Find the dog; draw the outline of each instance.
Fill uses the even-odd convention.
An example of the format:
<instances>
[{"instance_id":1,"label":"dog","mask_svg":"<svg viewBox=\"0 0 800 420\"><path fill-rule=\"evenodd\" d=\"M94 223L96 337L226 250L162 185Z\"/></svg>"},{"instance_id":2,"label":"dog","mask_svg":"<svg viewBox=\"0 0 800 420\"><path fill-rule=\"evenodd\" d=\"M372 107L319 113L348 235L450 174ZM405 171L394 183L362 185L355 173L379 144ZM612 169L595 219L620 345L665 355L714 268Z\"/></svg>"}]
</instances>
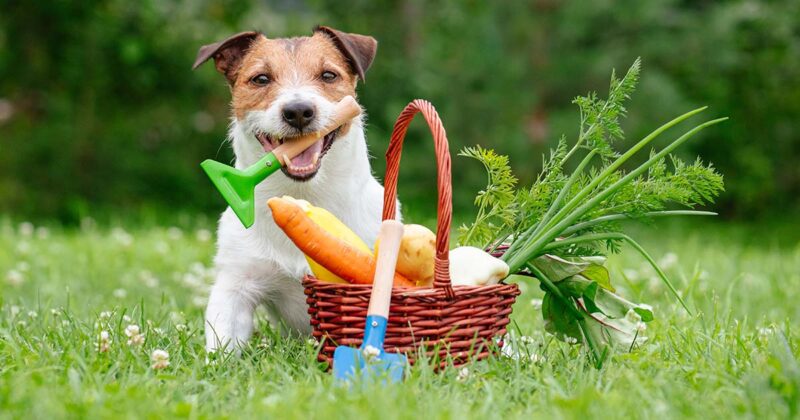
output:
<instances>
[{"instance_id":1,"label":"dog","mask_svg":"<svg viewBox=\"0 0 800 420\"><path fill-rule=\"evenodd\" d=\"M265 304L270 315L292 331L306 335L312 331L301 280L310 270L303 255L275 224L266 203L269 197L287 195L306 200L333 213L368 244L374 243L378 233L383 202L383 187L373 176L368 156L363 117L358 116L326 136L256 187L256 215L254 225L247 230L228 207L219 220L215 266L216 274L205 315L207 352L240 350L250 339L254 326L254 312L259 304ZM323 127L331 115L334 104L347 95L356 97L356 84L362 81L376 54L377 41L369 36L347 33L326 26L317 26L311 36L271 39L258 32L244 32L200 48L193 69L212 59L216 68L227 80L232 95L229 137L235 156L235 168L246 168L282 142Z\"/></svg>"}]
</instances>

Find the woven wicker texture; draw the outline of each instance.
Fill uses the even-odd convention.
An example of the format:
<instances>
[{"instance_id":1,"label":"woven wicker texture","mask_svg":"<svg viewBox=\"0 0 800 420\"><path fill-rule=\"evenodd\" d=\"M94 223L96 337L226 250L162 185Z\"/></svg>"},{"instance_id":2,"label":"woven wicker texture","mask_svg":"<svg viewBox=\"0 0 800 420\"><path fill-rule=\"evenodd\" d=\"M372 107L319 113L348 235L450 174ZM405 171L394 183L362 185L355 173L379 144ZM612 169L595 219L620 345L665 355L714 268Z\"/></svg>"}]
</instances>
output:
<instances>
[{"instance_id":1,"label":"woven wicker texture","mask_svg":"<svg viewBox=\"0 0 800 420\"><path fill-rule=\"evenodd\" d=\"M449 271L449 239L452 211L451 163L445 130L435 109L429 102L417 99L413 101L402 111L395 124L387 152L383 220L395 218L398 173L403 143L409 125L416 113L421 113L430 128L435 145L438 193L435 272L433 288L394 288L385 343L387 351L406 353L413 364L422 347L428 357L438 356L439 366L445 366L450 358L455 365L487 357L505 332L512 306L520 292L516 284L501 284L485 286L452 286ZM319 281L311 275L303 280L314 336L323 343L318 359L329 364L337 345L357 346L361 344L366 314L372 285L336 284Z\"/></svg>"}]
</instances>

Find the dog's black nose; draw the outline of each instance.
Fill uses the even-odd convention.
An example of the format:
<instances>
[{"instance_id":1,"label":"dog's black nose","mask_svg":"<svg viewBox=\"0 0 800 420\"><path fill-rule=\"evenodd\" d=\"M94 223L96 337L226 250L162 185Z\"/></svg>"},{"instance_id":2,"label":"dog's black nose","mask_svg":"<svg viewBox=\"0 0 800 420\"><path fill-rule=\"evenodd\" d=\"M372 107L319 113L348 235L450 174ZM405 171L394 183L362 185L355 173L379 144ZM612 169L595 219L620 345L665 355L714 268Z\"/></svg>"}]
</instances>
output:
<instances>
[{"instance_id":1,"label":"dog's black nose","mask_svg":"<svg viewBox=\"0 0 800 420\"><path fill-rule=\"evenodd\" d=\"M284 121L293 127L301 130L310 124L310 122L314 119L315 111L313 106L310 102L300 101L292 102L283 107L282 114Z\"/></svg>"}]
</instances>

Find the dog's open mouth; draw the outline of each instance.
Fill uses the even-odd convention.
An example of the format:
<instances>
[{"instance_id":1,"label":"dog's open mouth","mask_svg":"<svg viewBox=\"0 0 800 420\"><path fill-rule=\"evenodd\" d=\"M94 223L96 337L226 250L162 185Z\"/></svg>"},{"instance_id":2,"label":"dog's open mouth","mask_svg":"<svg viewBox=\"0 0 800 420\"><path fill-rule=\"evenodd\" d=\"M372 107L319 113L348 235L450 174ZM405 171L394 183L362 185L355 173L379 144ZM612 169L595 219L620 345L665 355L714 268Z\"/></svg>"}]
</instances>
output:
<instances>
[{"instance_id":1,"label":"dog's open mouth","mask_svg":"<svg viewBox=\"0 0 800 420\"><path fill-rule=\"evenodd\" d=\"M288 176L296 180L304 181L312 178L317 172L321 165L321 159L325 155L332 145L338 134L341 126L323 137L308 148L293 158L281 169ZM259 141L267 154L277 146L287 141L292 141L292 138L287 138L281 139L275 138L265 133L257 133L256 137Z\"/></svg>"}]
</instances>

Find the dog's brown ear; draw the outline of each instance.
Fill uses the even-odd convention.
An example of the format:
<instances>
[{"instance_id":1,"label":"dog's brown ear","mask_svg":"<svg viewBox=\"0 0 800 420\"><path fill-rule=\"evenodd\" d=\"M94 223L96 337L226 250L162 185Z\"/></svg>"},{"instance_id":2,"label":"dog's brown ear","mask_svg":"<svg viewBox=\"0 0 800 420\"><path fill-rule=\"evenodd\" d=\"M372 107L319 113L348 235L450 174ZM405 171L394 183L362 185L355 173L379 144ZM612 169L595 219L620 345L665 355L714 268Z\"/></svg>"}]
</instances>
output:
<instances>
[{"instance_id":1,"label":"dog's brown ear","mask_svg":"<svg viewBox=\"0 0 800 420\"><path fill-rule=\"evenodd\" d=\"M196 69L206 61L213 57L216 69L226 77L230 85L234 83L237 71L247 50L255 38L259 36L260 32L249 31L237 34L215 43L202 46L199 50L192 69Z\"/></svg>"},{"instance_id":2,"label":"dog's brown ear","mask_svg":"<svg viewBox=\"0 0 800 420\"><path fill-rule=\"evenodd\" d=\"M357 34L347 33L325 26L318 26L314 28L314 32L321 32L327 34L333 41L345 57L349 60L353 70L363 82L365 79L365 73L369 68L372 63L376 53L377 47L377 42L373 37Z\"/></svg>"}]
</instances>

